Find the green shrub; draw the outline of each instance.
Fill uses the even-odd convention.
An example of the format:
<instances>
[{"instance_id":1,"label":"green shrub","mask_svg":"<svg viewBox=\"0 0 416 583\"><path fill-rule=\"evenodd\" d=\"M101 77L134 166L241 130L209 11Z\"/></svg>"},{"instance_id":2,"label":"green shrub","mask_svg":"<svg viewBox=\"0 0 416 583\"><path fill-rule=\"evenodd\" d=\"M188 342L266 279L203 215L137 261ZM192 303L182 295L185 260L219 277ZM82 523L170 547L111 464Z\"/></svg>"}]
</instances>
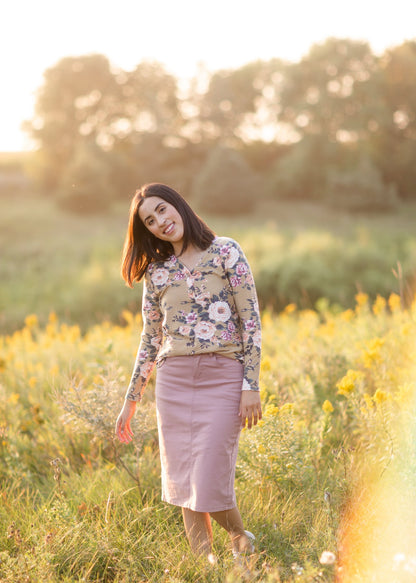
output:
<instances>
[{"instance_id":1,"label":"green shrub","mask_svg":"<svg viewBox=\"0 0 416 583\"><path fill-rule=\"evenodd\" d=\"M262 184L260 179L251 169L241 154L233 150L221 147L217 147L212 151L201 171L196 178L193 187L193 200L198 209L202 212L224 215L241 215L251 212L255 207L262 189Z\"/></svg>"},{"instance_id":2,"label":"green shrub","mask_svg":"<svg viewBox=\"0 0 416 583\"><path fill-rule=\"evenodd\" d=\"M381 173L372 161L367 158L362 158L354 169L348 170L334 170L329 172L327 177L326 198L329 204L337 208L347 209L353 211L360 211L389 210L398 206L399 200L396 187L392 184L386 185L383 181Z\"/></svg>"},{"instance_id":3,"label":"green shrub","mask_svg":"<svg viewBox=\"0 0 416 583\"><path fill-rule=\"evenodd\" d=\"M95 213L99 214L108 209L111 203L113 192L109 178L108 164L106 163L105 156L94 144L82 144L77 149L71 161L66 168L64 172L60 183L58 201L61 206L66 209L79 214L90 213Z\"/></svg>"}]
</instances>

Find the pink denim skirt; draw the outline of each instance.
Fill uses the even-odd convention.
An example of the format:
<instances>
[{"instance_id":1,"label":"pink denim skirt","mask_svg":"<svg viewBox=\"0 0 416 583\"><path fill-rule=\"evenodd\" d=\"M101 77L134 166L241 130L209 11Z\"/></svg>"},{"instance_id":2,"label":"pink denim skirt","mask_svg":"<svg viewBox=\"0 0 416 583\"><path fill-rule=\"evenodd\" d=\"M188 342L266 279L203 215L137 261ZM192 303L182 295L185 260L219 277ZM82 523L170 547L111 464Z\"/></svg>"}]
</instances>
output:
<instances>
[{"instance_id":1,"label":"pink denim skirt","mask_svg":"<svg viewBox=\"0 0 416 583\"><path fill-rule=\"evenodd\" d=\"M198 355L168 357L158 368L156 382L156 401L162 476L162 499L169 503L201 512L213 512L231 509L236 506L234 487L235 469L240 431L240 419L238 415L243 377L243 365L238 361L213 353Z\"/></svg>"}]
</instances>

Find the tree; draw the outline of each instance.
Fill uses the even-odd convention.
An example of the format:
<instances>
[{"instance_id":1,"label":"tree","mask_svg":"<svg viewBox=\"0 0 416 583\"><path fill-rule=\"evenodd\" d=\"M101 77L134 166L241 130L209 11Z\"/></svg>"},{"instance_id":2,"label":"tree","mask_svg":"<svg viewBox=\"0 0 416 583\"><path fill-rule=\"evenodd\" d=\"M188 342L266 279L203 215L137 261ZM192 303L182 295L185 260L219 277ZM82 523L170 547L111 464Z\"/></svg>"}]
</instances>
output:
<instances>
[{"instance_id":1,"label":"tree","mask_svg":"<svg viewBox=\"0 0 416 583\"><path fill-rule=\"evenodd\" d=\"M57 188L66 165L74 158L77 147L83 141L97 140L100 133L109 122L109 118L115 119L120 113L119 105L121 94L120 87L113 76L108 59L100 54L78 57L66 57L44 73L44 83L38 93L34 120L26 123L26 128L39 146L44 171L41 177L44 186L50 191Z\"/></svg>"},{"instance_id":2,"label":"tree","mask_svg":"<svg viewBox=\"0 0 416 583\"><path fill-rule=\"evenodd\" d=\"M276 125L276 119L279 109L279 104L277 87L283 77L282 72L284 68L284 63L276 58L268 62L260 61L251 62L235 70L221 70L210 76L204 71L193 80L188 97L184 101L183 108L188 122L187 131L193 140L203 140L230 146L235 146L242 141L261 140L263 130L266 125L271 127ZM186 115L187 110L191 112Z\"/></svg>"},{"instance_id":3,"label":"tree","mask_svg":"<svg viewBox=\"0 0 416 583\"><path fill-rule=\"evenodd\" d=\"M381 91L386 107L386 112L383 118L379 120L378 130L374 134L372 142L375 155L386 181L395 183L402 198L416 198L416 166L415 161L416 139L416 41L407 41L401 45L386 51L381 60L380 65L382 87Z\"/></svg>"},{"instance_id":4,"label":"tree","mask_svg":"<svg viewBox=\"0 0 416 583\"><path fill-rule=\"evenodd\" d=\"M378 59L373 55L367 43L345 39L330 39L320 45L314 45L306 57L286 69L286 82L282 88L281 99L282 110L281 120L293 125L300 137L313 135L319 137L321 141L345 142L366 139L371 131L377 127L378 110L384 106L377 90Z\"/></svg>"},{"instance_id":5,"label":"tree","mask_svg":"<svg viewBox=\"0 0 416 583\"><path fill-rule=\"evenodd\" d=\"M245 214L253 210L263 189L261 180L251 169L241 154L228 148L219 146L211 151L205 164L195 180L193 187L193 199L198 209L204 212L219 215L238 215Z\"/></svg>"},{"instance_id":6,"label":"tree","mask_svg":"<svg viewBox=\"0 0 416 583\"><path fill-rule=\"evenodd\" d=\"M44 170L42 178L44 186L51 190L59 188L60 179L67 165L76 158L76 151L81 145L93 142L103 151L111 151L120 141L138 144L143 134L159 136L159 143L164 138L174 135L179 131L181 121L176 94L176 80L157 63L140 63L131 73L113 69L107 58L101 55L89 55L79 57L66 57L45 72L45 82L38 94L35 119L25 125L27 129L38 144Z\"/></svg>"}]
</instances>

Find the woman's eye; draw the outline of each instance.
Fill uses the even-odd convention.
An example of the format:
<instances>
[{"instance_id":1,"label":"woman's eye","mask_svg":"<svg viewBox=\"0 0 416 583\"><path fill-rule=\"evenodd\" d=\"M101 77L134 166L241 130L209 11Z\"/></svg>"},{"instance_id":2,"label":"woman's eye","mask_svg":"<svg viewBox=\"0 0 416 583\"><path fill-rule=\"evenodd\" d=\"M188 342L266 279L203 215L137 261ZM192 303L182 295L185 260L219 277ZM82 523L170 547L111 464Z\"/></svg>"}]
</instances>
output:
<instances>
[{"instance_id":1,"label":"woman's eye","mask_svg":"<svg viewBox=\"0 0 416 583\"><path fill-rule=\"evenodd\" d=\"M166 207L160 207L159 212L160 210L160 213L164 212L165 208Z\"/></svg>"}]
</instances>

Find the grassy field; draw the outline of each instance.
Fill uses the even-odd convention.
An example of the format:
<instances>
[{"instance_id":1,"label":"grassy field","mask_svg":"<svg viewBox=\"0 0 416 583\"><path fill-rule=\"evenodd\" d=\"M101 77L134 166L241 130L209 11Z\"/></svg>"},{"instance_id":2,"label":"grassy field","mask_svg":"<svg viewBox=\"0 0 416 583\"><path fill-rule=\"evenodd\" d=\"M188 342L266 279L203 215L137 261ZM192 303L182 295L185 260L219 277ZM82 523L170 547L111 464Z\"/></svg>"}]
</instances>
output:
<instances>
[{"instance_id":1,"label":"grassy field","mask_svg":"<svg viewBox=\"0 0 416 583\"><path fill-rule=\"evenodd\" d=\"M355 308L336 314L326 311L298 310L291 304L280 314L263 313L264 343L261 386L265 415L259 426L242 434L236 480L237 495L246 526L257 534L257 548L247 580L268 582L289 581L414 581L415 562L415 405L414 401L415 375L416 303L408 310L402 310L399 296L391 295L388 304L380 296L372 306L364 294L359 294ZM214 527L217 565L211 566L190 556L178 509L161 503L153 380L148 387L135 419L135 442L126 447L113 441L113 427L131 370L141 324L140 317L124 311L122 326L105 323L93 327L83 336L79 327L60 323L52 312L45 327L40 325L35 315L28 316L24 328L0 340L0 581L17 582L91 581L142 582L236 582L244 579L238 566L234 566L226 536Z\"/></svg>"},{"instance_id":2,"label":"grassy field","mask_svg":"<svg viewBox=\"0 0 416 583\"><path fill-rule=\"evenodd\" d=\"M416 254L413 228L416 209L408 205L393 215L361 216L338 214L317 206L281 204L259 209L257 215L247 219L209 219L216 232L237 238L246 250L263 298L263 326L264 334L261 387L265 416L259 427L242 433L236 480L237 497L247 527L257 535L257 549L246 575L233 563L226 535L214 526L216 566L191 557L178 509L160 503L160 483L153 380L135 417L135 441L127 447L113 441L114 422L121 405L132 368L140 331L140 290L130 291L119 278L119 261L127 218L126 206L116 207L111 215L77 217L57 211L52 201L26 196L0 202L0 582L81 582L156 583L261 581L266 582L411 582L416 576L415 532L416 506L415 420L416 305L410 283ZM284 293L271 311L269 298L284 289ZM400 278L398 262L406 274Z\"/></svg>"}]
</instances>

